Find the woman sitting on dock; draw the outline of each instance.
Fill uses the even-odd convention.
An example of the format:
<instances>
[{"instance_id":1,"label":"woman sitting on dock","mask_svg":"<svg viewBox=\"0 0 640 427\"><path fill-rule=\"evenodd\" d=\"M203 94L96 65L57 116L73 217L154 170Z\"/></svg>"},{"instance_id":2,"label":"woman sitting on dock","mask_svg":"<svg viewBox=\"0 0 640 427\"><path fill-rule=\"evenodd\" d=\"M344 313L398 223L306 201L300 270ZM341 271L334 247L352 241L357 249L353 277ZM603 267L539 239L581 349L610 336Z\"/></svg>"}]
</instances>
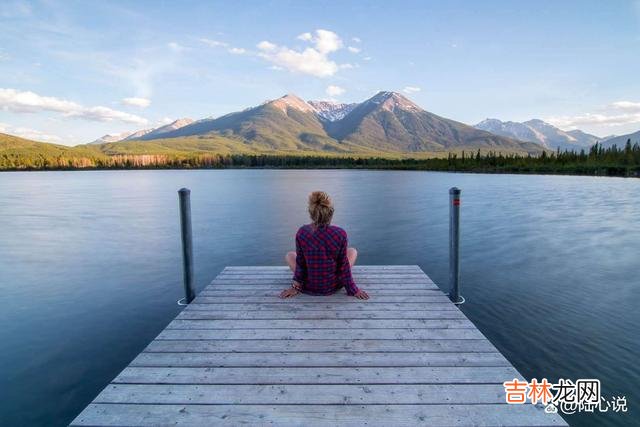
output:
<instances>
[{"instance_id":1,"label":"woman sitting on dock","mask_svg":"<svg viewBox=\"0 0 640 427\"><path fill-rule=\"evenodd\" d=\"M308 208L312 223L301 226L296 234L296 251L287 252L285 259L294 274L291 287L281 291L280 298L288 298L303 293L315 295L331 295L344 286L348 295L367 300L369 296L365 291L358 289L352 277L351 268L355 263L357 256L357 249L348 247L347 233L341 228L330 224L334 213L334 208L331 200L326 192L317 191L310 194Z\"/></svg>"}]
</instances>

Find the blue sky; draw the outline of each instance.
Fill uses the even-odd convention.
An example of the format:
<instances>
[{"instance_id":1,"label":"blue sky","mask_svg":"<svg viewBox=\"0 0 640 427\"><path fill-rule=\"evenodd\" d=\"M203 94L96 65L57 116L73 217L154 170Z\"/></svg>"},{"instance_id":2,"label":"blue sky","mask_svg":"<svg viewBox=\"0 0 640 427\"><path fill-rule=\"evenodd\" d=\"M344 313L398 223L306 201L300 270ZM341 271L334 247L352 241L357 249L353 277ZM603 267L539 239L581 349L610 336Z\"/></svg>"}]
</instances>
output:
<instances>
[{"instance_id":1,"label":"blue sky","mask_svg":"<svg viewBox=\"0 0 640 427\"><path fill-rule=\"evenodd\" d=\"M599 135L622 134L640 129L640 1L397 2L323 1L199 1L133 2L26 1L1 0L0 11L0 131L70 145L87 142L102 135L152 127L180 117L203 118L240 110L292 92L306 99L333 99L345 102L363 101L379 90L401 91L430 112L473 125L486 117L520 121L541 117L565 129L579 128Z\"/></svg>"}]
</instances>

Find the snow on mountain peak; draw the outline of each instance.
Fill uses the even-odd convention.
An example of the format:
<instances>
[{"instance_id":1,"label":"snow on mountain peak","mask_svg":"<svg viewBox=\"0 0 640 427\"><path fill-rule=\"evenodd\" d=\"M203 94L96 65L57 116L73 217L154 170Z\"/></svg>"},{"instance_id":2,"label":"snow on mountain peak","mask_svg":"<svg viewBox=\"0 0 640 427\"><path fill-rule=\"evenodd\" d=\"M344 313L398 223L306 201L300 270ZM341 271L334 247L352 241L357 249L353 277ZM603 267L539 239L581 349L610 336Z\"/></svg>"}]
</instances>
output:
<instances>
[{"instance_id":1,"label":"snow on mountain peak","mask_svg":"<svg viewBox=\"0 0 640 427\"><path fill-rule=\"evenodd\" d=\"M149 137L153 137L167 133L176 130L193 123L195 120L188 118L181 118L174 121L170 123L150 130L150 131L138 137L139 138L142 136L147 136L143 139L149 139Z\"/></svg>"},{"instance_id":2,"label":"snow on mountain peak","mask_svg":"<svg viewBox=\"0 0 640 427\"><path fill-rule=\"evenodd\" d=\"M339 120L343 118L353 110L358 105L355 103L349 104L330 101L308 101L308 104L314 107L316 114L323 120L330 121L330 122Z\"/></svg>"},{"instance_id":3,"label":"snow on mountain peak","mask_svg":"<svg viewBox=\"0 0 640 427\"><path fill-rule=\"evenodd\" d=\"M596 136L587 134L583 132L566 132L540 119L533 119L523 122L503 121L496 119L486 119L474 126L475 127L498 135L510 137L524 141L529 141L537 143L549 149L572 149L588 147L598 139Z\"/></svg>"},{"instance_id":4,"label":"snow on mountain peak","mask_svg":"<svg viewBox=\"0 0 640 427\"><path fill-rule=\"evenodd\" d=\"M108 134L90 143L93 144L98 144L115 142L136 140L139 139L148 139L148 137L155 136L179 129L194 122L194 120L189 118L180 118L168 124L153 128L145 129L132 132L126 132L118 134Z\"/></svg>"},{"instance_id":5,"label":"snow on mountain peak","mask_svg":"<svg viewBox=\"0 0 640 427\"><path fill-rule=\"evenodd\" d=\"M501 120L493 118L487 118L475 125L476 128L480 128L492 126L498 127L502 125L503 123Z\"/></svg>"},{"instance_id":6,"label":"snow on mountain peak","mask_svg":"<svg viewBox=\"0 0 640 427\"><path fill-rule=\"evenodd\" d=\"M382 108L389 111L393 111L397 109L416 112L424 110L403 95L397 92L387 91L381 91L365 102L368 102L381 105Z\"/></svg>"},{"instance_id":7,"label":"snow on mountain peak","mask_svg":"<svg viewBox=\"0 0 640 427\"><path fill-rule=\"evenodd\" d=\"M194 120L190 118L182 118L174 121L166 125L156 129L156 130L165 129L166 129L166 131L179 129L190 124L194 123Z\"/></svg>"},{"instance_id":8,"label":"snow on mountain peak","mask_svg":"<svg viewBox=\"0 0 640 427\"><path fill-rule=\"evenodd\" d=\"M149 129L145 129L141 130L131 133L127 136L125 138L121 139L121 141L125 141L130 140L137 139L153 131L155 129L151 128Z\"/></svg>"},{"instance_id":9,"label":"snow on mountain peak","mask_svg":"<svg viewBox=\"0 0 640 427\"><path fill-rule=\"evenodd\" d=\"M123 133L113 134L107 134L89 143L92 144L98 144L118 142L127 138L135 132L121 132Z\"/></svg>"}]
</instances>

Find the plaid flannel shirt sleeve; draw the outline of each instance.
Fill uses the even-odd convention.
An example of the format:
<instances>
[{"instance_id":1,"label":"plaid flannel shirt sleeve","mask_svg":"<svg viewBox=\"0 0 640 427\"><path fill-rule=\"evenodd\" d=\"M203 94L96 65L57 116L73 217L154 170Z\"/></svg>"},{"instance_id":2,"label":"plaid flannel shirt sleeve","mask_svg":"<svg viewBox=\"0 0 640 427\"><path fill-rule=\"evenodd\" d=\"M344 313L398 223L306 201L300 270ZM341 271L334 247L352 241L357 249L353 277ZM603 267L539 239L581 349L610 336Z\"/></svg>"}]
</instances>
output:
<instances>
[{"instance_id":1,"label":"plaid flannel shirt sleeve","mask_svg":"<svg viewBox=\"0 0 640 427\"><path fill-rule=\"evenodd\" d=\"M359 290L355 283L353 279L349 261L347 256L348 240L345 235L345 238L339 250L338 256L336 261L337 267L337 279L339 284L345 287L348 295L355 295Z\"/></svg>"},{"instance_id":2,"label":"plaid flannel shirt sleeve","mask_svg":"<svg viewBox=\"0 0 640 427\"><path fill-rule=\"evenodd\" d=\"M304 287L307 279L307 265L303 253L301 238L298 232L296 235L296 268L294 274L293 280L295 281Z\"/></svg>"}]
</instances>

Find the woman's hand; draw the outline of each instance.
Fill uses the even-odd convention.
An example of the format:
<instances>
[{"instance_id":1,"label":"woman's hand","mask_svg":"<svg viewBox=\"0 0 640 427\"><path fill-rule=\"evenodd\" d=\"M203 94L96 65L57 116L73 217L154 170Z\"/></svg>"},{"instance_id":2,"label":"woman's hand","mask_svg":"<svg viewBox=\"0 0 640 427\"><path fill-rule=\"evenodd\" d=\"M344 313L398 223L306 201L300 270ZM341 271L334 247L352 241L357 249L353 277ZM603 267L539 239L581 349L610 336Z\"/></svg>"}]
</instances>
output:
<instances>
[{"instance_id":1,"label":"woman's hand","mask_svg":"<svg viewBox=\"0 0 640 427\"><path fill-rule=\"evenodd\" d=\"M357 299L367 300L370 298L368 294L363 290L359 290L355 295L354 293L354 297L359 298Z\"/></svg>"},{"instance_id":2,"label":"woman's hand","mask_svg":"<svg viewBox=\"0 0 640 427\"><path fill-rule=\"evenodd\" d=\"M282 291L279 296L280 298L284 299L288 298L293 297L299 294L300 292L296 289L292 287L291 287Z\"/></svg>"}]
</instances>

